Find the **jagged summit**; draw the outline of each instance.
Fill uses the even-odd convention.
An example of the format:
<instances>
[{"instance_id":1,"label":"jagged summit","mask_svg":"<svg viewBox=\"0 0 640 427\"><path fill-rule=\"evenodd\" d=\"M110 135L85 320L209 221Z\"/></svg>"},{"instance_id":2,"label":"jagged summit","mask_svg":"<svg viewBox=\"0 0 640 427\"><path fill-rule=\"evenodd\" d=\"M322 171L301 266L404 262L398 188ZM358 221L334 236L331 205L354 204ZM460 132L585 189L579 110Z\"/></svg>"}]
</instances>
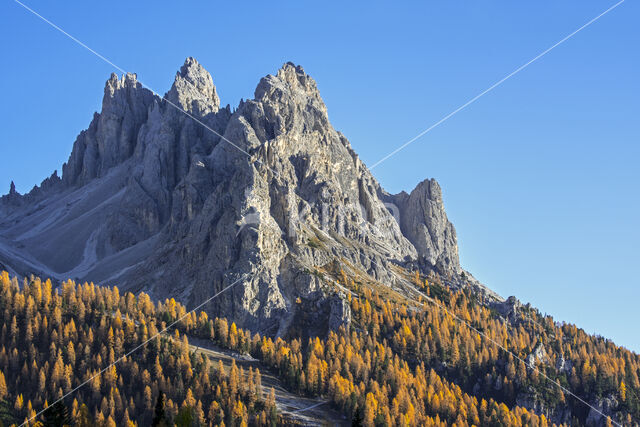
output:
<instances>
[{"instance_id":1,"label":"jagged summit","mask_svg":"<svg viewBox=\"0 0 640 427\"><path fill-rule=\"evenodd\" d=\"M295 132L306 131L311 131L315 129L321 129L330 126L327 114L327 110L318 90L315 80L305 73L301 66L296 66L289 62L283 65L275 75L268 75L261 79L255 91L255 97L254 101L260 103L268 120L275 125L273 131L281 133L295 130L291 127L296 125L307 126L307 129L296 129ZM278 119L285 117L290 118L288 123Z\"/></svg>"},{"instance_id":2,"label":"jagged summit","mask_svg":"<svg viewBox=\"0 0 640 427\"><path fill-rule=\"evenodd\" d=\"M326 108L318 90L315 80L305 72L302 66L287 62L277 71L276 75L268 75L261 79L254 93L255 100L263 100L267 97L273 101L277 101L277 95L281 95L279 91L298 96L300 101L310 102L317 102L326 113Z\"/></svg>"},{"instance_id":3,"label":"jagged summit","mask_svg":"<svg viewBox=\"0 0 640 427\"><path fill-rule=\"evenodd\" d=\"M167 94L166 98L179 106L186 111L199 115L204 115L217 112L220 107L220 101L211 76L194 58L188 57L185 62L177 73L172 87Z\"/></svg>"},{"instance_id":4,"label":"jagged summit","mask_svg":"<svg viewBox=\"0 0 640 427\"><path fill-rule=\"evenodd\" d=\"M315 81L301 67L287 62L275 73L259 80L254 99L243 101L234 112L221 106L212 77L194 58L187 58L165 97L193 116L189 117L140 85L135 75L111 76L106 84L101 113L96 113L88 128L78 136L60 181L55 173L28 196L14 196L22 201L11 204L5 196L0 203L0 263L21 274L35 273L60 279L71 278L118 285L125 290L146 291L156 298L174 297L193 305L241 277L248 278L215 301L209 311L233 318L240 325L285 333L300 307L295 302L299 297L331 314L327 319L318 319L311 328L336 327L349 320L345 304L331 283L330 276L341 268L390 286L403 287L406 279L396 267L419 268L425 273L433 269L450 276L453 283L462 283L455 231L444 210L440 187L433 179L422 182L409 194L391 195L385 192L350 146L349 141L332 127Z\"/></svg>"},{"instance_id":5,"label":"jagged summit","mask_svg":"<svg viewBox=\"0 0 640 427\"><path fill-rule=\"evenodd\" d=\"M459 264L459 260L456 231L452 223L448 221L442 197L442 190L435 179L426 179L420 183L408 194L403 191L399 194L390 196L386 199L392 202L398 208L401 229L403 233L415 247L420 257L432 265L436 266L442 271L452 271L459 274L463 271Z\"/></svg>"},{"instance_id":6,"label":"jagged summit","mask_svg":"<svg viewBox=\"0 0 640 427\"><path fill-rule=\"evenodd\" d=\"M115 91L126 87L133 88L141 89L142 85L137 81L137 73L128 73L124 74L120 77L115 73L111 73L110 77L105 84L105 96L113 96Z\"/></svg>"},{"instance_id":7,"label":"jagged summit","mask_svg":"<svg viewBox=\"0 0 640 427\"><path fill-rule=\"evenodd\" d=\"M143 123L147 120L150 106L157 101L157 97L138 82L136 74L128 73L120 78L112 73L105 86L101 112L95 114L87 130L81 132L75 142L69 159L63 166L63 181L67 186L86 184L95 178L104 176L110 169L131 157L136 146L137 136Z\"/></svg>"}]
</instances>

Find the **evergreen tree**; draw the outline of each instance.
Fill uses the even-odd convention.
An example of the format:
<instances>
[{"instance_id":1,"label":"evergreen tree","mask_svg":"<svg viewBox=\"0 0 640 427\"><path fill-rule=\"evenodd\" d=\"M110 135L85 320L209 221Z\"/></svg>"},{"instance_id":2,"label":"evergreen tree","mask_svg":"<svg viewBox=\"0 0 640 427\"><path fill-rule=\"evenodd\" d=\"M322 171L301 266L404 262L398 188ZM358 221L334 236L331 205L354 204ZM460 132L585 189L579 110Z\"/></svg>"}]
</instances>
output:
<instances>
[{"instance_id":1,"label":"evergreen tree","mask_svg":"<svg viewBox=\"0 0 640 427\"><path fill-rule=\"evenodd\" d=\"M72 420L67 408L62 402L61 399L54 404L47 408L44 412L44 417L43 426L48 427L57 427L72 426Z\"/></svg>"},{"instance_id":2,"label":"evergreen tree","mask_svg":"<svg viewBox=\"0 0 640 427\"><path fill-rule=\"evenodd\" d=\"M356 409L354 415L352 419L352 427L361 427L365 424L363 424L363 420L359 410Z\"/></svg>"},{"instance_id":3,"label":"evergreen tree","mask_svg":"<svg viewBox=\"0 0 640 427\"><path fill-rule=\"evenodd\" d=\"M179 411L174 420L176 427L191 427L195 425L195 419L192 408L188 406L184 405Z\"/></svg>"},{"instance_id":4,"label":"evergreen tree","mask_svg":"<svg viewBox=\"0 0 640 427\"><path fill-rule=\"evenodd\" d=\"M155 407L153 420L152 421L152 427L168 427L169 423L165 411L164 394L161 390L158 395Z\"/></svg>"},{"instance_id":5,"label":"evergreen tree","mask_svg":"<svg viewBox=\"0 0 640 427\"><path fill-rule=\"evenodd\" d=\"M19 420L14 416L14 412L9 403L5 400L0 400L0 422L7 426L19 423Z\"/></svg>"}]
</instances>

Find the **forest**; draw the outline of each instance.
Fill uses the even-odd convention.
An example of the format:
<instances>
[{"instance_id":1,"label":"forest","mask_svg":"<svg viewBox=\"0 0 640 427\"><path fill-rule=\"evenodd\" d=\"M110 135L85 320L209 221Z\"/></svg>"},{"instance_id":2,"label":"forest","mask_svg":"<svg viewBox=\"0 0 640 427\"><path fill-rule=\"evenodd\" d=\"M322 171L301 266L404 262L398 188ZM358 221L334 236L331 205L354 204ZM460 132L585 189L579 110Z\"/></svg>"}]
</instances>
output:
<instances>
[{"instance_id":1,"label":"forest","mask_svg":"<svg viewBox=\"0 0 640 427\"><path fill-rule=\"evenodd\" d=\"M322 396L343 412L349 424L371 426L462 425L636 425L640 415L640 357L604 338L589 335L572 324L561 324L526 305L509 321L485 304L468 287L452 292L437 276L423 277L416 273L412 280L419 293L413 298L390 293L388 288L365 283L340 271L337 282L346 291L352 314L351 327L328 332L324 337L303 337L293 332L283 339L253 334L224 319L210 317L204 312L194 312L172 299L154 303L147 294L120 293L119 288L67 281L55 289L50 280L12 278L4 271L0 277L0 314L3 326L0 335L0 419L4 425L156 425L197 426L222 425L278 425L292 423L278 412L273 391L263 390L260 370L244 372L234 365L228 373L201 354L189 350L189 338L207 339L217 346L253 356L278 375L290 390L304 396ZM591 407L612 401L606 410L610 417L595 418Z\"/></svg>"}]
</instances>

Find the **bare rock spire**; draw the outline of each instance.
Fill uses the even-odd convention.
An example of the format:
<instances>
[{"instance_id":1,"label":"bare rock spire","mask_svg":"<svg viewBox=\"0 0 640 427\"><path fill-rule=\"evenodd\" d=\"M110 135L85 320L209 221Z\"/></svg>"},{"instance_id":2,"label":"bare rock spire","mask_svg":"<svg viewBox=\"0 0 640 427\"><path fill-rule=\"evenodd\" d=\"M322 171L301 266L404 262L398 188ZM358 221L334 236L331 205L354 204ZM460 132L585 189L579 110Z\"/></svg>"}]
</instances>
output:
<instances>
[{"instance_id":1,"label":"bare rock spire","mask_svg":"<svg viewBox=\"0 0 640 427\"><path fill-rule=\"evenodd\" d=\"M420 257L444 272L453 272L458 274L462 271L460 267L456 232L453 225L448 219L444 207L441 188L435 179L427 179L417 185L415 189L409 194L402 192L391 197L392 202L398 207L400 216L400 224L402 232L415 247Z\"/></svg>"},{"instance_id":2,"label":"bare rock spire","mask_svg":"<svg viewBox=\"0 0 640 427\"><path fill-rule=\"evenodd\" d=\"M139 83L136 74L128 73L120 78L115 73L110 76L105 85L101 113L95 113L92 121L87 130L81 132L74 143L72 152L67 163L63 167L63 180L66 185L84 185L94 178L104 176L110 169L131 157L135 149L139 130L147 120L149 108L153 103L158 101L158 97Z\"/></svg>"},{"instance_id":3,"label":"bare rock spire","mask_svg":"<svg viewBox=\"0 0 640 427\"><path fill-rule=\"evenodd\" d=\"M174 83L167 95L167 99L189 113L200 115L204 115L217 112L220 108L220 101L212 78L209 72L194 58L188 57L180 69L176 74Z\"/></svg>"}]
</instances>

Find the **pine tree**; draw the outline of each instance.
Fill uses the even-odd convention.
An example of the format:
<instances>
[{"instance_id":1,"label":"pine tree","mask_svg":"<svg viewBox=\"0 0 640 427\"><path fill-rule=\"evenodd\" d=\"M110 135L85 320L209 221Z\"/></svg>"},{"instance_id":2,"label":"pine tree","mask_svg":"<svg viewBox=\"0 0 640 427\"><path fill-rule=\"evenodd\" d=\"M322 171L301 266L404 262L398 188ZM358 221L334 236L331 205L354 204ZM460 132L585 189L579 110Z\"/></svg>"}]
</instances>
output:
<instances>
[{"instance_id":1,"label":"pine tree","mask_svg":"<svg viewBox=\"0 0 640 427\"><path fill-rule=\"evenodd\" d=\"M8 390L4 374L0 369L0 400L4 400L7 396L8 394Z\"/></svg>"},{"instance_id":2,"label":"pine tree","mask_svg":"<svg viewBox=\"0 0 640 427\"><path fill-rule=\"evenodd\" d=\"M266 407L269 412L269 421L271 425L275 425L277 421L277 412L276 403L275 390L272 386L271 388L266 402Z\"/></svg>"},{"instance_id":3,"label":"pine tree","mask_svg":"<svg viewBox=\"0 0 640 427\"><path fill-rule=\"evenodd\" d=\"M143 395L145 408L149 410L152 408L152 393L151 388L147 384L144 389Z\"/></svg>"},{"instance_id":4,"label":"pine tree","mask_svg":"<svg viewBox=\"0 0 640 427\"><path fill-rule=\"evenodd\" d=\"M152 421L152 427L168 427L169 423L165 413L164 394L161 390L158 395L155 407L153 420Z\"/></svg>"},{"instance_id":5,"label":"pine tree","mask_svg":"<svg viewBox=\"0 0 640 427\"><path fill-rule=\"evenodd\" d=\"M74 424L78 427L90 427L94 424L93 423L91 419L89 410L86 404L82 404L79 409L78 412L76 419L76 424Z\"/></svg>"},{"instance_id":6,"label":"pine tree","mask_svg":"<svg viewBox=\"0 0 640 427\"><path fill-rule=\"evenodd\" d=\"M194 424L195 418L192 410L189 406L183 405L176 416L174 420L176 427L192 427Z\"/></svg>"},{"instance_id":7,"label":"pine tree","mask_svg":"<svg viewBox=\"0 0 640 427\"><path fill-rule=\"evenodd\" d=\"M67 407L59 400L51 406L46 409L43 414L44 418L43 426L47 427L58 427L69 426L73 423L70 415L69 415Z\"/></svg>"}]
</instances>

